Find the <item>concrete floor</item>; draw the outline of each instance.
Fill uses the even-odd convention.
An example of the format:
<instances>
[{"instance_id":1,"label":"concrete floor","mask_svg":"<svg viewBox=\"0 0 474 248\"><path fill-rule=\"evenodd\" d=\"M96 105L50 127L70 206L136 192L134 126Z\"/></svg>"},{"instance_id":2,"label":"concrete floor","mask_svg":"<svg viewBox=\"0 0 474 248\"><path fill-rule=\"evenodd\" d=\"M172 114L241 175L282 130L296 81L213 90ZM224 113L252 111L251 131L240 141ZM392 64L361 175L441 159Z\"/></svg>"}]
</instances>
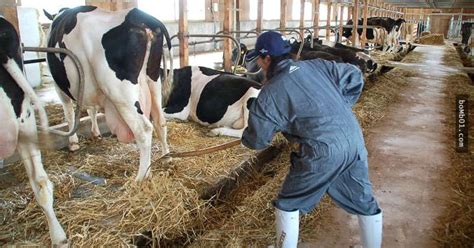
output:
<instances>
[{"instance_id":1,"label":"concrete floor","mask_svg":"<svg viewBox=\"0 0 474 248\"><path fill-rule=\"evenodd\" d=\"M451 130L446 129L445 120L452 117L447 115L447 106L443 103L446 96L443 91L446 86L444 81L445 73L434 71L418 72L415 77L408 77L409 86L401 92L400 100L390 106L384 119L371 128L366 139L367 147L369 151L369 170L376 197L384 212L384 228L383 247L406 247L429 248L437 246L432 233L435 220L443 211L443 205L448 196L449 188L441 173L450 165L448 149L452 149ZM299 247L352 247L360 243L357 217L349 215L339 208L330 213L334 224L324 227L322 232L315 234L315 242L299 244ZM444 52L444 47L420 47L416 49L425 55L419 59L419 63L429 66L440 65Z\"/></svg>"}]
</instances>

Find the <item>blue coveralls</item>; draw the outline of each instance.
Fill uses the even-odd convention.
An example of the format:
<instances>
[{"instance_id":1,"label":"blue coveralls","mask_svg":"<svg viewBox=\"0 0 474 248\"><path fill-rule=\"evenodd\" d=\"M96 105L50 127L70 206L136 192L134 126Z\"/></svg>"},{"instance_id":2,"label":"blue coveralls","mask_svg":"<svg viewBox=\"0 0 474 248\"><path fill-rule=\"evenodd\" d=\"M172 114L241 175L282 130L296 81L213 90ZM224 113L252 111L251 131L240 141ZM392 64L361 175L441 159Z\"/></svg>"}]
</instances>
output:
<instances>
[{"instance_id":1,"label":"blue coveralls","mask_svg":"<svg viewBox=\"0 0 474 248\"><path fill-rule=\"evenodd\" d=\"M298 153L291 153L291 167L277 198L273 202L275 207L284 211L300 210L303 214L309 212L318 204L325 192L341 207L350 213L362 215L374 215L381 211L373 196L368 174L367 154L361 129L352 109L353 104L359 99L363 86L362 72L353 65L316 59L303 61L284 60L277 64L274 77L266 84L250 107L248 126L242 135L242 144L253 149L263 149L269 145L275 133L282 132L287 139L300 145Z\"/></svg>"}]
</instances>

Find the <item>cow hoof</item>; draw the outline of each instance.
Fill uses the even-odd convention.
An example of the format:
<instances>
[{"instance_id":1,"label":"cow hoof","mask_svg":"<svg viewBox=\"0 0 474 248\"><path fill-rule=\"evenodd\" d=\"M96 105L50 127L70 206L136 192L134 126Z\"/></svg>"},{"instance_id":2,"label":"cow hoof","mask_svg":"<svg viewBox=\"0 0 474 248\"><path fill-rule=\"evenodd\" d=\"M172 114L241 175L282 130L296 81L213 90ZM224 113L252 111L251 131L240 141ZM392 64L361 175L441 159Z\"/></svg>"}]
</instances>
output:
<instances>
[{"instance_id":1,"label":"cow hoof","mask_svg":"<svg viewBox=\"0 0 474 248\"><path fill-rule=\"evenodd\" d=\"M218 136L221 134L219 132L215 130L212 130L208 132L207 135L207 136L214 137Z\"/></svg>"},{"instance_id":2,"label":"cow hoof","mask_svg":"<svg viewBox=\"0 0 474 248\"><path fill-rule=\"evenodd\" d=\"M97 135L96 137L96 135L92 135L91 138L93 141L97 141L102 140L102 136L101 135Z\"/></svg>"},{"instance_id":3,"label":"cow hoof","mask_svg":"<svg viewBox=\"0 0 474 248\"><path fill-rule=\"evenodd\" d=\"M74 144L70 144L68 147L70 152L74 152L78 150L79 150L80 147L78 143L72 143Z\"/></svg>"}]
</instances>

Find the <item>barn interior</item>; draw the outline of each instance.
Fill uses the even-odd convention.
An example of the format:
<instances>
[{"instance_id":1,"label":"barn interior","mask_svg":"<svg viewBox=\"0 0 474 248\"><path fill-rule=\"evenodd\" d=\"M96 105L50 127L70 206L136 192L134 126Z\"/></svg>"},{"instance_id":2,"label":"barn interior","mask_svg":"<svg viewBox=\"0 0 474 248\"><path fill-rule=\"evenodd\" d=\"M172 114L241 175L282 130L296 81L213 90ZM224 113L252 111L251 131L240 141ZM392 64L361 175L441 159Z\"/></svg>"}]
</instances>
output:
<instances>
[{"instance_id":1,"label":"barn interior","mask_svg":"<svg viewBox=\"0 0 474 248\"><path fill-rule=\"evenodd\" d=\"M67 1L1 0L0 12L17 30L22 43L24 70L27 79L46 106L50 128L69 131L48 65L45 61L48 33L51 23L43 14L43 9L55 14L63 7L72 8L81 5L92 5L112 12L137 7L163 22L171 38L173 58L165 62L167 67L201 66L245 76L251 73L237 58L242 44L251 49L262 32L274 30L299 43L308 36L332 47L337 43L360 49L379 65L374 71L364 71L364 90L353 111L362 128L368 153L369 173L375 195L384 213L382 247L474 247L473 179L474 149L474 53L474 37L470 34L474 21L474 1L468 0L162 0L81 0ZM274 208L272 204L290 168L290 154L298 147L277 133L269 147L255 151L241 146L238 138L225 136L209 136L209 127L190 122L167 119L168 139L171 152L178 155L170 161L163 158L156 133L153 138L151 160L151 177L139 183L135 182L140 155L137 145L120 143L107 127L104 115L99 113L98 122L102 137L98 139L91 136L91 120L84 108L78 114L79 151L68 151L68 136L52 135L48 144L40 144L43 164L54 187L54 209L72 247L267 247L275 242ZM16 154L0 160L0 245L7 247L42 247L51 245L47 219L36 201L20 156ZM356 247L361 244L357 216L348 214L326 195L313 211L301 217L298 247ZM369 17L404 19L392 49L386 49L386 44L367 39L365 34L377 27L366 24ZM362 35L343 36L344 29L361 30ZM349 20L360 20L361 24L348 24Z\"/></svg>"}]
</instances>

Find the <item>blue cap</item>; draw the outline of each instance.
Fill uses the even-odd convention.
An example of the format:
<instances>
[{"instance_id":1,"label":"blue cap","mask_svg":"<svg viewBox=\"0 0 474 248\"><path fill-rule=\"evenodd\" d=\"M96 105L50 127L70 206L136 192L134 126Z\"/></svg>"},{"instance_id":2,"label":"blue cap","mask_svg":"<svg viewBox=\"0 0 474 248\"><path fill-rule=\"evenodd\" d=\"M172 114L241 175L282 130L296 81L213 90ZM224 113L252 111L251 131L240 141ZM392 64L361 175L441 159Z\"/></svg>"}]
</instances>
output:
<instances>
[{"instance_id":1,"label":"blue cap","mask_svg":"<svg viewBox=\"0 0 474 248\"><path fill-rule=\"evenodd\" d=\"M255 45L255 49L247 55L247 59L253 59L255 56L260 55L266 56L267 55L274 56L278 56L286 54L291 51L291 47L288 41L284 36L277 32L272 31L268 31L263 33L258 37Z\"/></svg>"}]
</instances>

